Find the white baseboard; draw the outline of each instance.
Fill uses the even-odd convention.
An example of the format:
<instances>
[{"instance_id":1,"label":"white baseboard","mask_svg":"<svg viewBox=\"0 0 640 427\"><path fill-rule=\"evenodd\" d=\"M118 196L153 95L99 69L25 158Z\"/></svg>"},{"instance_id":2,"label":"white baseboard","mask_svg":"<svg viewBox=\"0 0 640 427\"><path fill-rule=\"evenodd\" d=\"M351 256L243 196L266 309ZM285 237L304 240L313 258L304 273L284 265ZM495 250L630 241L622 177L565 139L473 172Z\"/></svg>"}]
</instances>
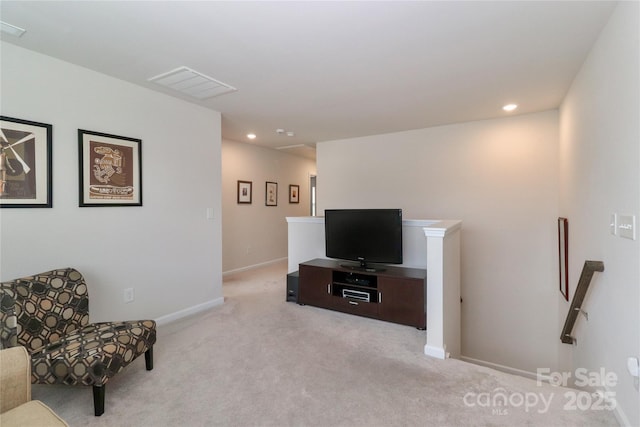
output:
<instances>
[{"instance_id":1,"label":"white baseboard","mask_svg":"<svg viewBox=\"0 0 640 427\"><path fill-rule=\"evenodd\" d=\"M532 379L537 381L537 374L535 373L523 370L482 360L472 358L464 356L461 356L460 359L461 360L474 364L491 368L499 371L508 373Z\"/></svg>"},{"instance_id":2,"label":"white baseboard","mask_svg":"<svg viewBox=\"0 0 640 427\"><path fill-rule=\"evenodd\" d=\"M223 277L230 274L242 272L247 271L258 268L285 261L289 258L285 257L265 262L232 270L226 271L222 273Z\"/></svg>"},{"instance_id":3,"label":"white baseboard","mask_svg":"<svg viewBox=\"0 0 640 427\"><path fill-rule=\"evenodd\" d=\"M537 373L522 370L494 363L463 356L461 356L461 360L471 363L491 368L499 371L516 375L536 380L540 380L545 382L549 382L549 377L545 376L537 377ZM629 420L625 413L619 405L615 405L613 412L616 419L621 426L630 426ZM604 390L610 393L613 391L606 387ZM595 391L595 389L591 391Z\"/></svg>"},{"instance_id":4,"label":"white baseboard","mask_svg":"<svg viewBox=\"0 0 640 427\"><path fill-rule=\"evenodd\" d=\"M158 326L164 325L201 312L209 309L216 306L222 305L224 302L224 296L216 299L212 300L166 315L160 317L155 320Z\"/></svg>"},{"instance_id":5,"label":"white baseboard","mask_svg":"<svg viewBox=\"0 0 640 427\"><path fill-rule=\"evenodd\" d=\"M424 353L425 355L440 359L444 359L448 358L448 354L447 354L445 349L441 347L437 347L426 345L424 347Z\"/></svg>"}]
</instances>

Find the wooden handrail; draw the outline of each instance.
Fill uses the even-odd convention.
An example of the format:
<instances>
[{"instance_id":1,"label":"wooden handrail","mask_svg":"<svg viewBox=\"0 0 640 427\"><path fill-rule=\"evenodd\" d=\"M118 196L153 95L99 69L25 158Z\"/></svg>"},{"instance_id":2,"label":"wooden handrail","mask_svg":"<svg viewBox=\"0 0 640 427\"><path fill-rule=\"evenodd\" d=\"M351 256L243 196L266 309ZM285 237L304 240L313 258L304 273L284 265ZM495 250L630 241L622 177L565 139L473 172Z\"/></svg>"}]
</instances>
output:
<instances>
[{"instance_id":1,"label":"wooden handrail","mask_svg":"<svg viewBox=\"0 0 640 427\"><path fill-rule=\"evenodd\" d=\"M579 313L581 310L583 301L585 297L595 271L601 272L604 271L604 265L602 261L585 261L581 275L564 325L560 339L564 343L569 344L573 344L576 340L571 334Z\"/></svg>"}]
</instances>

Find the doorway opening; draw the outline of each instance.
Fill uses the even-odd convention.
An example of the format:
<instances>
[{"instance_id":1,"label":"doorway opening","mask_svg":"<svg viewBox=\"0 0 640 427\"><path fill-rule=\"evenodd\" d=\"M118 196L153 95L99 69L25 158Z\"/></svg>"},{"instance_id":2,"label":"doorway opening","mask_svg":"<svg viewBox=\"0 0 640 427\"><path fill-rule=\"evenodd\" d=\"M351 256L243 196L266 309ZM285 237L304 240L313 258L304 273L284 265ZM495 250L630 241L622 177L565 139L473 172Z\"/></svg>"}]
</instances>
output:
<instances>
[{"instance_id":1,"label":"doorway opening","mask_svg":"<svg viewBox=\"0 0 640 427\"><path fill-rule=\"evenodd\" d=\"M310 215L312 216L316 216L316 175L310 175Z\"/></svg>"}]
</instances>

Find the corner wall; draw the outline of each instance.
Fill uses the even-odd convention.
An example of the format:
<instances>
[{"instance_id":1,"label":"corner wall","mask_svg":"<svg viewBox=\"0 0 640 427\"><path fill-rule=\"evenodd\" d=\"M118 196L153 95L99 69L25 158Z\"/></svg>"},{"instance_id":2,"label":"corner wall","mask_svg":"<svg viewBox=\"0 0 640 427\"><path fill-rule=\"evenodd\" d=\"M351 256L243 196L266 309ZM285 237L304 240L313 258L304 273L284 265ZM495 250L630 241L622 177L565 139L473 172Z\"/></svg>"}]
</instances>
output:
<instances>
[{"instance_id":1,"label":"corner wall","mask_svg":"<svg viewBox=\"0 0 640 427\"><path fill-rule=\"evenodd\" d=\"M557 110L539 113L345 140L317 143L319 215L327 208L402 208L404 219L429 218L448 218L462 221L461 238L462 356L481 362L533 373L540 367L556 367L560 328L557 309L561 296L558 290L557 225L558 115Z\"/></svg>"},{"instance_id":2,"label":"corner wall","mask_svg":"<svg viewBox=\"0 0 640 427\"><path fill-rule=\"evenodd\" d=\"M287 257L287 216L306 216L310 214L310 175L315 175L316 170L315 161L302 157L252 144L223 140L222 144L223 222L223 255L222 266L224 273L240 270ZM237 204L237 184L238 180L252 181L252 204ZM277 206L266 206L265 202L266 182L278 182ZM299 185L299 203L289 203L289 185Z\"/></svg>"},{"instance_id":3,"label":"corner wall","mask_svg":"<svg viewBox=\"0 0 640 427\"><path fill-rule=\"evenodd\" d=\"M580 315L574 331L578 346L564 346L574 369L580 367L596 373L602 369L617 374L616 385L609 390L615 394L620 422L635 426L640 425L640 397L637 380L635 385L626 368L626 357L640 357L640 248L639 240L631 240L610 234L610 214L636 215L636 226L640 225L640 8L638 2L622 2L614 12L573 83L560 111L561 137L560 163L561 177L560 214L569 220L569 284L572 297L585 259L604 261L605 272L595 274L582 309L589 313L588 322ZM561 306L565 317L569 306L568 302Z\"/></svg>"},{"instance_id":4,"label":"corner wall","mask_svg":"<svg viewBox=\"0 0 640 427\"><path fill-rule=\"evenodd\" d=\"M53 124L53 209L0 209L0 280L8 280L57 268L73 266L84 274L89 287L91 321L139 318L158 318L205 303L222 302L221 278L221 130L219 113L106 76L102 74L2 42L1 47L1 113L6 116ZM143 207L78 207L78 128L142 139ZM123 300L124 288L135 288L135 302L125 304ZM213 208L214 219L206 219L207 208Z\"/></svg>"}]
</instances>

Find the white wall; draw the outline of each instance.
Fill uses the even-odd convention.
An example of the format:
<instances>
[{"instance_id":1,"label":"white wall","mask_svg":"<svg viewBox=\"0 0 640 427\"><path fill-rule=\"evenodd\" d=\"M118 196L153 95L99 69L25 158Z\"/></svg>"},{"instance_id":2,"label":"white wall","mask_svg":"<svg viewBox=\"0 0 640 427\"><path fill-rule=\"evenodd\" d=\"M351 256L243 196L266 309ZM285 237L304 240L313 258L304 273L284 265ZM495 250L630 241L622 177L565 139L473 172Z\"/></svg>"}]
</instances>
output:
<instances>
[{"instance_id":1,"label":"white wall","mask_svg":"<svg viewBox=\"0 0 640 427\"><path fill-rule=\"evenodd\" d=\"M315 174L316 168L313 160L252 144L223 140L222 145L222 166L223 246L223 255L222 266L224 272L235 271L287 257L287 216L304 216L310 214L309 177ZM253 196L251 204L237 204L237 180L252 181ZM277 206L265 206L265 191L267 181L278 183L278 197ZM300 190L299 203L289 203L289 185L298 185Z\"/></svg>"},{"instance_id":2,"label":"white wall","mask_svg":"<svg viewBox=\"0 0 640 427\"><path fill-rule=\"evenodd\" d=\"M462 220L461 276L462 310L462 355L477 360L535 373L537 367L556 367L560 327L558 311L557 247L558 111L540 113L317 144L319 215L327 208L348 208L401 207L405 218L448 218Z\"/></svg>"},{"instance_id":3,"label":"white wall","mask_svg":"<svg viewBox=\"0 0 640 427\"><path fill-rule=\"evenodd\" d=\"M7 280L56 268L72 266L80 270L89 282L91 321L139 318L157 318L206 302L221 301L221 159L220 114L98 73L2 42L1 47L1 115L53 124L53 209L0 209L1 280ZM78 207L78 128L142 139L143 207ZM127 304L123 303L123 290L129 287L135 288L135 302ZM211 207L216 215L213 220L206 220L206 210Z\"/></svg>"},{"instance_id":4,"label":"white wall","mask_svg":"<svg viewBox=\"0 0 640 427\"><path fill-rule=\"evenodd\" d=\"M640 43L639 3L623 2L614 12L576 78L561 108L561 181L560 214L569 220L569 259L570 291L573 296L584 260L602 260L606 270L595 274L583 308L589 313L588 323L581 315L574 331L578 346L566 346L565 350L572 353L573 368L583 367L595 372L603 368L618 375L618 384L613 389L619 407L625 415L621 420L635 426L640 425L639 393L626 369L626 357L640 355L640 301L639 242L610 235L609 222L611 213L627 214L640 215ZM562 307L565 314L569 307L566 302Z\"/></svg>"}]
</instances>

